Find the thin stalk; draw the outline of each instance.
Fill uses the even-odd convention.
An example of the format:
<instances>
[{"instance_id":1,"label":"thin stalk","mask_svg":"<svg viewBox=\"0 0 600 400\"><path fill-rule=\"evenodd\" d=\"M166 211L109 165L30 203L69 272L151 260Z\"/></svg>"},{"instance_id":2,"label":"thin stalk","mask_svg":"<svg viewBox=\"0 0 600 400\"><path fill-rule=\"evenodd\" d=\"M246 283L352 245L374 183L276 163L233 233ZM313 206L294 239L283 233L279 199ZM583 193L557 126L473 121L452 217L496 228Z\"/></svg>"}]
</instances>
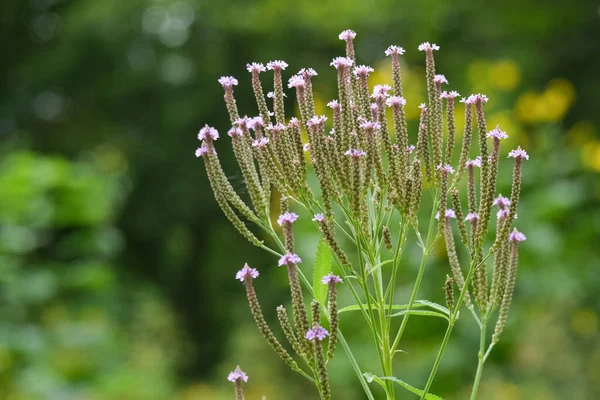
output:
<instances>
[{"instance_id":1,"label":"thin stalk","mask_svg":"<svg viewBox=\"0 0 600 400\"><path fill-rule=\"evenodd\" d=\"M485 361L484 354L486 334L487 315L483 315L482 322L480 338L480 346L478 354L478 365L475 378L471 395L470 400L476 400Z\"/></svg>"}]
</instances>

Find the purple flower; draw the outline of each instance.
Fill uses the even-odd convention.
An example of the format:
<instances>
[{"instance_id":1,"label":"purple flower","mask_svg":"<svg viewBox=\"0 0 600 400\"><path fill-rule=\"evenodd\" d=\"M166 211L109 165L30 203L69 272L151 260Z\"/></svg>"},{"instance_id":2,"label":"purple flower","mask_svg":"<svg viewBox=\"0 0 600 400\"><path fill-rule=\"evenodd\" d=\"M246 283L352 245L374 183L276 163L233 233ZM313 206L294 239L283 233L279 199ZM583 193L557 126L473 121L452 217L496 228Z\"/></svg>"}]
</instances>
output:
<instances>
[{"instance_id":1,"label":"purple flower","mask_svg":"<svg viewBox=\"0 0 600 400\"><path fill-rule=\"evenodd\" d=\"M384 84L382 85L376 85L373 90L373 95L372 93L371 98L381 99L385 99L387 96L387 92L393 89L388 85Z\"/></svg>"},{"instance_id":2,"label":"purple flower","mask_svg":"<svg viewBox=\"0 0 600 400\"><path fill-rule=\"evenodd\" d=\"M260 73L261 72L265 72L266 70L265 66L261 63L252 62L247 64L246 67L249 72L256 72Z\"/></svg>"},{"instance_id":3,"label":"purple flower","mask_svg":"<svg viewBox=\"0 0 600 400\"><path fill-rule=\"evenodd\" d=\"M246 263L243 268L236 273L236 279L241 281L242 282L243 282L248 278L256 279L259 275L259 272L254 268L248 267L250 266Z\"/></svg>"},{"instance_id":4,"label":"purple flower","mask_svg":"<svg viewBox=\"0 0 600 400\"><path fill-rule=\"evenodd\" d=\"M262 137L262 138L254 140L252 143L252 146L257 148L264 149L269 142L269 139L265 137Z\"/></svg>"},{"instance_id":5,"label":"purple flower","mask_svg":"<svg viewBox=\"0 0 600 400\"><path fill-rule=\"evenodd\" d=\"M521 150L520 145L518 148L510 151L508 155L508 157L511 157L517 159L524 159L529 160L529 157L527 153L522 148Z\"/></svg>"},{"instance_id":6,"label":"purple flower","mask_svg":"<svg viewBox=\"0 0 600 400\"><path fill-rule=\"evenodd\" d=\"M310 150L310 143L306 142L308 143L304 143L303 146L303 151L306 152Z\"/></svg>"},{"instance_id":7,"label":"purple flower","mask_svg":"<svg viewBox=\"0 0 600 400\"><path fill-rule=\"evenodd\" d=\"M248 378L246 374L241 370L239 366L234 370L235 371L230 372L227 379L231 382L234 383L242 380L247 383L248 379Z\"/></svg>"},{"instance_id":8,"label":"purple flower","mask_svg":"<svg viewBox=\"0 0 600 400\"><path fill-rule=\"evenodd\" d=\"M272 70L284 70L286 69L288 65L285 61L279 60L275 60L268 63L267 64L267 69Z\"/></svg>"},{"instance_id":9,"label":"purple flower","mask_svg":"<svg viewBox=\"0 0 600 400\"><path fill-rule=\"evenodd\" d=\"M509 236L509 240L515 242L522 242L526 240L526 236L515 228L510 234Z\"/></svg>"},{"instance_id":10,"label":"purple flower","mask_svg":"<svg viewBox=\"0 0 600 400\"><path fill-rule=\"evenodd\" d=\"M499 126L497 126L497 127L488 133L486 137L491 138L499 140L508 138L508 135L504 132L500 130Z\"/></svg>"},{"instance_id":11,"label":"purple flower","mask_svg":"<svg viewBox=\"0 0 600 400\"><path fill-rule=\"evenodd\" d=\"M238 85L238 83L237 79L231 76L224 76L220 78L219 77L218 81L222 86L224 88L230 88L233 86Z\"/></svg>"},{"instance_id":12,"label":"purple flower","mask_svg":"<svg viewBox=\"0 0 600 400\"><path fill-rule=\"evenodd\" d=\"M452 218L456 218L456 216L455 212L451 209L447 209L445 212L445 219L447 220ZM439 212L437 212L435 216L435 219L439 220Z\"/></svg>"},{"instance_id":13,"label":"purple flower","mask_svg":"<svg viewBox=\"0 0 600 400\"><path fill-rule=\"evenodd\" d=\"M336 56L330 64L330 65L335 67L338 70L345 68L350 68L353 64L354 63L352 59L344 57L337 57Z\"/></svg>"},{"instance_id":14,"label":"purple flower","mask_svg":"<svg viewBox=\"0 0 600 400\"><path fill-rule=\"evenodd\" d=\"M420 51L431 52L435 50L439 50L440 47L439 46L435 44L431 44L428 42L424 42L418 46L418 50Z\"/></svg>"},{"instance_id":15,"label":"purple flower","mask_svg":"<svg viewBox=\"0 0 600 400\"><path fill-rule=\"evenodd\" d=\"M406 99L402 97L398 96L390 96L386 101L386 105L391 107L392 106L396 107L398 106L402 106L406 105Z\"/></svg>"},{"instance_id":16,"label":"purple flower","mask_svg":"<svg viewBox=\"0 0 600 400\"><path fill-rule=\"evenodd\" d=\"M233 127L228 131L227 135L233 138L234 137L239 137L243 135L243 130L237 127Z\"/></svg>"},{"instance_id":17,"label":"purple flower","mask_svg":"<svg viewBox=\"0 0 600 400\"><path fill-rule=\"evenodd\" d=\"M448 82L444 75L440 74L436 74L434 77L434 83L439 84L448 84Z\"/></svg>"},{"instance_id":18,"label":"purple flower","mask_svg":"<svg viewBox=\"0 0 600 400\"><path fill-rule=\"evenodd\" d=\"M311 329L306 332L305 338L308 340L316 340L314 339L321 341L325 339L329 334L327 330L322 327L317 325Z\"/></svg>"},{"instance_id":19,"label":"purple flower","mask_svg":"<svg viewBox=\"0 0 600 400\"><path fill-rule=\"evenodd\" d=\"M341 107L338 101L337 100L333 100L329 102L328 101L327 106L333 109L334 110L339 110Z\"/></svg>"},{"instance_id":20,"label":"purple flower","mask_svg":"<svg viewBox=\"0 0 600 400\"><path fill-rule=\"evenodd\" d=\"M316 71L312 68L302 68L298 73L298 75L302 75L305 78L309 78L318 75Z\"/></svg>"},{"instance_id":21,"label":"purple flower","mask_svg":"<svg viewBox=\"0 0 600 400\"><path fill-rule=\"evenodd\" d=\"M308 127L312 127L323 126L324 123L327 119L327 117L323 116L313 116L306 124Z\"/></svg>"},{"instance_id":22,"label":"purple flower","mask_svg":"<svg viewBox=\"0 0 600 400\"><path fill-rule=\"evenodd\" d=\"M414 152L415 148L415 146L413 145L409 145L407 149L408 149L409 153L409 154Z\"/></svg>"},{"instance_id":23,"label":"purple flower","mask_svg":"<svg viewBox=\"0 0 600 400\"><path fill-rule=\"evenodd\" d=\"M500 209L497 213L497 218L499 219L503 219L508 217L510 212L510 210L508 209Z\"/></svg>"},{"instance_id":24,"label":"purple flower","mask_svg":"<svg viewBox=\"0 0 600 400\"><path fill-rule=\"evenodd\" d=\"M427 107L425 103L422 103L417 107L424 111L428 110L427 109Z\"/></svg>"},{"instance_id":25,"label":"purple flower","mask_svg":"<svg viewBox=\"0 0 600 400\"><path fill-rule=\"evenodd\" d=\"M217 140L219 137L218 131L214 128L207 125L206 125L199 131L198 138L200 140Z\"/></svg>"},{"instance_id":26,"label":"purple flower","mask_svg":"<svg viewBox=\"0 0 600 400\"><path fill-rule=\"evenodd\" d=\"M248 126L253 130L255 131L264 127L264 121L262 117L260 116L255 116L257 117L250 118L248 122Z\"/></svg>"},{"instance_id":27,"label":"purple flower","mask_svg":"<svg viewBox=\"0 0 600 400\"><path fill-rule=\"evenodd\" d=\"M298 217L298 215L294 213L285 212L285 213L280 215L278 218L277 222L279 226L283 226L283 224L292 224Z\"/></svg>"},{"instance_id":28,"label":"purple flower","mask_svg":"<svg viewBox=\"0 0 600 400\"><path fill-rule=\"evenodd\" d=\"M448 92L445 91L441 93L440 98L444 98L448 100L452 100L461 95L456 91L452 91L448 93Z\"/></svg>"},{"instance_id":29,"label":"purple flower","mask_svg":"<svg viewBox=\"0 0 600 400\"><path fill-rule=\"evenodd\" d=\"M479 217L477 213L470 213L466 215L465 221L473 222L475 222L477 221Z\"/></svg>"},{"instance_id":30,"label":"purple flower","mask_svg":"<svg viewBox=\"0 0 600 400\"><path fill-rule=\"evenodd\" d=\"M347 156L349 156L355 159L359 159L361 157L366 156L366 154L364 151L357 149L349 149L351 150L347 150L344 154Z\"/></svg>"},{"instance_id":31,"label":"purple flower","mask_svg":"<svg viewBox=\"0 0 600 400\"><path fill-rule=\"evenodd\" d=\"M474 94L476 95L471 95L475 97L474 98L475 103L487 103L489 99L488 99L486 95L482 94Z\"/></svg>"},{"instance_id":32,"label":"purple flower","mask_svg":"<svg viewBox=\"0 0 600 400\"><path fill-rule=\"evenodd\" d=\"M510 202L511 203L509 199L504 197L500 194L495 200L494 198L493 205L494 205L498 206L500 209L504 209L510 206Z\"/></svg>"},{"instance_id":33,"label":"purple flower","mask_svg":"<svg viewBox=\"0 0 600 400\"><path fill-rule=\"evenodd\" d=\"M323 222L325 219L324 215L320 213L316 214L315 214L312 220L313 221L319 222Z\"/></svg>"},{"instance_id":34,"label":"purple flower","mask_svg":"<svg viewBox=\"0 0 600 400\"><path fill-rule=\"evenodd\" d=\"M196 157L202 157L208 154L208 147L207 147L203 144L202 146L196 149L195 154Z\"/></svg>"},{"instance_id":35,"label":"purple flower","mask_svg":"<svg viewBox=\"0 0 600 400\"><path fill-rule=\"evenodd\" d=\"M405 50L401 47L395 45L391 45L385 51L385 55L388 56L395 54L403 55L405 52Z\"/></svg>"},{"instance_id":36,"label":"purple flower","mask_svg":"<svg viewBox=\"0 0 600 400\"><path fill-rule=\"evenodd\" d=\"M370 105L370 109L375 112L377 112L378 108L378 105L375 103L374 103Z\"/></svg>"},{"instance_id":37,"label":"purple flower","mask_svg":"<svg viewBox=\"0 0 600 400\"><path fill-rule=\"evenodd\" d=\"M371 66L361 65L354 68L353 72L355 76L364 78L368 77L370 73L374 72L374 70Z\"/></svg>"},{"instance_id":38,"label":"purple flower","mask_svg":"<svg viewBox=\"0 0 600 400\"><path fill-rule=\"evenodd\" d=\"M436 167L436 170L439 170L440 172L449 173L451 174L454 173L454 170L451 165L448 164L444 165L441 164Z\"/></svg>"},{"instance_id":39,"label":"purple flower","mask_svg":"<svg viewBox=\"0 0 600 400\"><path fill-rule=\"evenodd\" d=\"M466 161L465 166L467 168L477 167L481 167L481 165L482 161L480 156L477 156L475 159Z\"/></svg>"},{"instance_id":40,"label":"purple flower","mask_svg":"<svg viewBox=\"0 0 600 400\"><path fill-rule=\"evenodd\" d=\"M346 41L354 39L356 37L356 33L354 31L350 30L345 30L339 34L339 39L342 40Z\"/></svg>"},{"instance_id":41,"label":"purple flower","mask_svg":"<svg viewBox=\"0 0 600 400\"><path fill-rule=\"evenodd\" d=\"M288 82L288 88L296 87L295 88L301 87L305 87L306 84L304 79L302 76L296 75L290 78Z\"/></svg>"},{"instance_id":42,"label":"purple flower","mask_svg":"<svg viewBox=\"0 0 600 400\"><path fill-rule=\"evenodd\" d=\"M235 121L234 120L234 125L235 125L242 129L247 130L248 130L250 125L251 119L246 116L239 118Z\"/></svg>"},{"instance_id":43,"label":"purple flower","mask_svg":"<svg viewBox=\"0 0 600 400\"><path fill-rule=\"evenodd\" d=\"M330 273L322 278L322 282L323 284L338 283L342 283L343 281L340 277L335 275L332 273Z\"/></svg>"},{"instance_id":44,"label":"purple flower","mask_svg":"<svg viewBox=\"0 0 600 400\"><path fill-rule=\"evenodd\" d=\"M300 127L300 122L296 117L292 117L289 122L289 125L295 127Z\"/></svg>"},{"instance_id":45,"label":"purple flower","mask_svg":"<svg viewBox=\"0 0 600 400\"><path fill-rule=\"evenodd\" d=\"M362 129L369 131L371 131L376 130L381 128L381 126L379 123L366 120L365 120L361 122L359 127Z\"/></svg>"},{"instance_id":46,"label":"purple flower","mask_svg":"<svg viewBox=\"0 0 600 400\"><path fill-rule=\"evenodd\" d=\"M474 104L476 101L476 95L471 95L465 98L464 96L460 101L466 105Z\"/></svg>"},{"instance_id":47,"label":"purple flower","mask_svg":"<svg viewBox=\"0 0 600 400\"><path fill-rule=\"evenodd\" d=\"M275 125L269 125L266 129L272 132L277 134L280 133L286 129L285 125L282 124L282 123L278 123Z\"/></svg>"},{"instance_id":48,"label":"purple flower","mask_svg":"<svg viewBox=\"0 0 600 400\"><path fill-rule=\"evenodd\" d=\"M301 263L301 259L298 255L288 252L280 258L278 262L278 266L289 265L291 265Z\"/></svg>"}]
</instances>

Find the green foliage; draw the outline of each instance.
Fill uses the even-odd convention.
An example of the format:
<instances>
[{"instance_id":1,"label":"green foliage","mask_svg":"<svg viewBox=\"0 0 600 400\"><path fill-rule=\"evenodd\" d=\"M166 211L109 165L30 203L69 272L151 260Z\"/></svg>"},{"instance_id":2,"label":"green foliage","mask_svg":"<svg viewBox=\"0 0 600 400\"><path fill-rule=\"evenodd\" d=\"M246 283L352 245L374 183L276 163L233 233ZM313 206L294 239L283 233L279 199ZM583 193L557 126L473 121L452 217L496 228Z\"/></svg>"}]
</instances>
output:
<instances>
[{"instance_id":1,"label":"green foliage","mask_svg":"<svg viewBox=\"0 0 600 400\"><path fill-rule=\"evenodd\" d=\"M317 249L313 274L313 288L314 298L322 304L325 304L328 287L321 282L322 278L331 271L331 266L332 256L331 251L324 239L320 239Z\"/></svg>"}]
</instances>

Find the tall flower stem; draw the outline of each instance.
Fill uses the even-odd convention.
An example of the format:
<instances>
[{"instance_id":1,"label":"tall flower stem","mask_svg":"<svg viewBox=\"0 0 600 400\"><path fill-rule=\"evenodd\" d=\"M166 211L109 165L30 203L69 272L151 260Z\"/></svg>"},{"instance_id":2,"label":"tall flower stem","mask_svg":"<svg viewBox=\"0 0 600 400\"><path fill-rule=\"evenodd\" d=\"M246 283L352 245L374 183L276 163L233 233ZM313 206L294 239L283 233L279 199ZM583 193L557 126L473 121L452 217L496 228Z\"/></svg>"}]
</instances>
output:
<instances>
[{"instance_id":1,"label":"tall flower stem","mask_svg":"<svg viewBox=\"0 0 600 400\"><path fill-rule=\"evenodd\" d=\"M480 339L480 346L478 354L478 365L475 378L471 395L470 400L476 400L480 382L481 380L485 359L484 353L485 349L486 331L487 315L483 315L482 318L481 330Z\"/></svg>"}]
</instances>

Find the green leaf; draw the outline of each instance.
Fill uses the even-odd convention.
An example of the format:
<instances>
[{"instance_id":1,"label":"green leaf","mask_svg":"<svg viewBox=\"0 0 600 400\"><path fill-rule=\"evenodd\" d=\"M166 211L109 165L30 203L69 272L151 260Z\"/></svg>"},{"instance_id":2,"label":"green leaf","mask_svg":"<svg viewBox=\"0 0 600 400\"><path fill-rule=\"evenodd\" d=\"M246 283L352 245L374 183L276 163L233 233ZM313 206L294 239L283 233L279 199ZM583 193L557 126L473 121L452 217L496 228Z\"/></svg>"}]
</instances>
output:
<instances>
[{"instance_id":1,"label":"green leaf","mask_svg":"<svg viewBox=\"0 0 600 400\"><path fill-rule=\"evenodd\" d=\"M394 261L395 260L386 260L377 264L373 267L369 269L368 273L369 275L371 274L384 265L385 265Z\"/></svg>"},{"instance_id":2,"label":"green leaf","mask_svg":"<svg viewBox=\"0 0 600 400\"><path fill-rule=\"evenodd\" d=\"M423 390L417 388L397 378L393 377L379 377L367 372L363 374L369 383L374 382L378 383L385 388L384 380L392 381L396 383L411 392L419 396L422 396ZM442 400L444 399L429 392L425 397L426 400Z\"/></svg>"},{"instance_id":3,"label":"green leaf","mask_svg":"<svg viewBox=\"0 0 600 400\"><path fill-rule=\"evenodd\" d=\"M361 309L360 305L357 304L345 307L338 310L338 314L345 312L352 311L357 311ZM394 305L393 304L392 309L400 309L402 310L407 308L408 306L407 304L403 304L401 305ZM425 307L427 305L423 304L417 304L417 302L416 301L414 305L413 303L413 308ZM362 304L363 309L367 309L369 308L368 304ZM376 310L376 305L372 303L372 307ZM388 311L389 307L387 304L384 308Z\"/></svg>"},{"instance_id":4,"label":"green leaf","mask_svg":"<svg viewBox=\"0 0 600 400\"><path fill-rule=\"evenodd\" d=\"M392 314L391 317L400 316L409 314L410 315L417 315L424 316L437 317L445 319L449 321L449 317L446 315L442 313L436 311L426 310L417 310L411 309L413 310L403 310L399 312Z\"/></svg>"},{"instance_id":5,"label":"green leaf","mask_svg":"<svg viewBox=\"0 0 600 400\"><path fill-rule=\"evenodd\" d=\"M450 311L445 306L426 300L416 300L415 302L432 308L442 312L447 315L450 316Z\"/></svg>"},{"instance_id":6,"label":"green leaf","mask_svg":"<svg viewBox=\"0 0 600 400\"><path fill-rule=\"evenodd\" d=\"M313 273L313 286L314 296L322 305L326 301L327 291L327 285L325 285L321 282L322 278L330 272L331 268L331 252L326 242L322 238L319 242L317 249L315 263Z\"/></svg>"}]
</instances>

